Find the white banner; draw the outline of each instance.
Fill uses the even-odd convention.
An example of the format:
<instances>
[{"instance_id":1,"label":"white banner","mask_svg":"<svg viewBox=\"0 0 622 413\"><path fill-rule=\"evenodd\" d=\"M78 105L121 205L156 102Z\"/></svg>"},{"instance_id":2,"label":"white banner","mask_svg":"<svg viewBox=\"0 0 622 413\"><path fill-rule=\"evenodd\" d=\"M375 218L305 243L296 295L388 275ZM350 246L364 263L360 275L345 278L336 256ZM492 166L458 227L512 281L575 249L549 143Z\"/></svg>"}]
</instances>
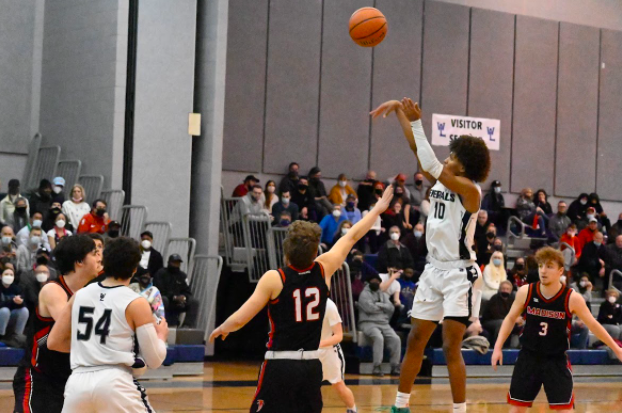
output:
<instances>
[{"instance_id":1,"label":"white banner","mask_svg":"<svg viewBox=\"0 0 622 413\"><path fill-rule=\"evenodd\" d=\"M500 120L458 116L439 114L433 114L432 123L432 145L441 146L449 146L450 142L462 135L469 135L482 138L490 150L499 150L500 146Z\"/></svg>"}]
</instances>

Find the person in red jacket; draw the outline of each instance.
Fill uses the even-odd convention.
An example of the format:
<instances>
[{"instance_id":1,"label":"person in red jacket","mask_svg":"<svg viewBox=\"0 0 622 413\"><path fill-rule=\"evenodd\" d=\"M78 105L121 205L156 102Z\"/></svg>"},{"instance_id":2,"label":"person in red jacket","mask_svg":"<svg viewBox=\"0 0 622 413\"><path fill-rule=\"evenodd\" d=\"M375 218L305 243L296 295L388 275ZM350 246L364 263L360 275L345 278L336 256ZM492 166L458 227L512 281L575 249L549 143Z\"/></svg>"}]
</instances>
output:
<instances>
[{"instance_id":1,"label":"person in red jacket","mask_svg":"<svg viewBox=\"0 0 622 413\"><path fill-rule=\"evenodd\" d=\"M599 231L598 221L595 217L591 217L589 223L587 227L580 231L577 237L580 245L580 250L582 250L584 246L593 241L594 234Z\"/></svg>"},{"instance_id":2,"label":"person in red jacket","mask_svg":"<svg viewBox=\"0 0 622 413\"><path fill-rule=\"evenodd\" d=\"M107 232L110 221L106 208L107 208L107 203L102 199L98 199L93 202L91 212L83 216L80 222L77 233L96 233L103 234Z\"/></svg>"},{"instance_id":3,"label":"person in red jacket","mask_svg":"<svg viewBox=\"0 0 622 413\"><path fill-rule=\"evenodd\" d=\"M242 197L246 195L254 186L260 182L258 178L253 175L249 175L244 179L243 183L239 184L234 190L232 196L235 197Z\"/></svg>"}]
</instances>

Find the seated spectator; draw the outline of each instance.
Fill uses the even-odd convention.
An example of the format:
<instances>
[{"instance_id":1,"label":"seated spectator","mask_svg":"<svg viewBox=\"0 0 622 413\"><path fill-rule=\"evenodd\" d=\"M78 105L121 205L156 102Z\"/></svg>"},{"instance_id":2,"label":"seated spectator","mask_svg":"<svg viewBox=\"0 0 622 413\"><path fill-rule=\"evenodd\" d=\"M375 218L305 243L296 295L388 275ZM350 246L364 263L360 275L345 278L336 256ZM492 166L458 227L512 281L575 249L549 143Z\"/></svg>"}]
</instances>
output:
<instances>
[{"instance_id":1,"label":"seated spectator","mask_svg":"<svg viewBox=\"0 0 622 413\"><path fill-rule=\"evenodd\" d=\"M610 244L615 242L616 238L620 235L622 235L622 212L619 216L618 221L611 226L608 231L608 238L607 242Z\"/></svg>"},{"instance_id":2,"label":"seated spectator","mask_svg":"<svg viewBox=\"0 0 622 413\"><path fill-rule=\"evenodd\" d=\"M291 202L298 206L300 215L307 220L317 221L317 215L315 206L315 202L309 189L308 182L307 178L303 176L304 177L300 177L296 191L291 193Z\"/></svg>"},{"instance_id":3,"label":"seated spectator","mask_svg":"<svg viewBox=\"0 0 622 413\"><path fill-rule=\"evenodd\" d=\"M525 258L525 266L527 273L527 284L529 284L540 281L539 272L539 266L536 259L535 260L535 255L531 254Z\"/></svg>"},{"instance_id":4,"label":"seated spectator","mask_svg":"<svg viewBox=\"0 0 622 413\"><path fill-rule=\"evenodd\" d=\"M1 244L0 259L5 259L5 258L15 266L17 262L17 246L15 242L15 235L11 226L5 225L0 231L1 240Z\"/></svg>"},{"instance_id":5,"label":"seated spectator","mask_svg":"<svg viewBox=\"0 0 622 413\"><path fill-rule=\"evenodd\" d=\"M16 202L20 199L24 199L26 207L25 217L29 216L28 202L20 193L20 182L16 179L11 179L8 183L8 194L0 202L0 222L2 222L6 225L11 225L15 230L19 230L22 227L15 229L14 215L16 207Z\"/></svg>"},{"instance_id":6,"label":"seated spectator","mask_svg":"<svg viewBox=\"0 0 622 413\"><path fill-rule=\"evenodd\" d=\"M604 279L605 273L605 264L608 260L607 252L606 248L603 244L603 234L597 231L594 235L594 239L583 247L580 259L579 260L575 267L575 272L583 273L584 272L588 274L592 283L596 284L596 280Z\"/></svg>"},{"instance_id":7,"label":"seated spectator","mask_svg":"<svg viewBox=\"0 0 622 413\"><path fill-rule=\"evenodd\" d=\"M81 185L77 184L72 187L71 194L71 198L62 204L62 211L71 225L71 230L77 230L84 215L88 214L91 210L90 205L84 200L85 194L84 188Z\"/></svg>"},{"instance_id":8,"label":"seated spectator","mask_svg":"<svg viewBox=\"0 0 622 413\"><path fill-rule=\"evenodd\" d=\"M400 294L401 286L398 280L401 276L403 274L403 270L395 268L389 268L387 273L380 273L379 275L382 281L380 285L380 290L384 292L388 295L391 302L398 310L401 306ZM395 311L394 314L395 317Z\"/></svg>"},{"instance_id":9,"label":"seated spectator","mask_svg":"<svg viewBox=\"0 0 622 413\"><path fill-rule=\"evenodd\" d=\"M599 230L598 221L596 217L591 217L588 226L579 232L578 236L578 241L580 245L581 250L583 250L583 247L593 241L594 236Z\"/></svg>"},{"instance_id":10,"label":"seated spectator","mask_svg":"<svg viewBox=\"0 0 622 413\"><path fill-rule=\"evenodd\" d=\"M102 199L98 199L93 202L93 207L90 213L83 216L80 222L77 233L79 234L86 233L96 233L103 234L107 232L110 220L107 211L107 205L106 201Z\"/></svg>"},{"instance_id":11,"label":"seated spectator","mask_svg":"<svg viewBox=\"0 0 622 413\"><path fill-rule=\"evenodd\" d=\"M568 226L572 223L570 218L566 214L567 210L567 206L565 201L561 200L558 203L558 208L557 213L550 216L548 224L549 234L552 240L556 242L566 233Z\"/></svg>"},{"instance_id":12,"label":"seated spectator","mask_svg":"<svg viewBox=\"0 0 622 413\"><path fill-rule=\"evenodd\" d=\"M414 228L414 231L406 233L406 235L402 237L402 242L408 249L413 259L415 274L414 274L416 282L423 271L425 267L428 252L425 234L425 228L423 224L417 223Z\"/></svg>"},{"instance_id":13,"label":"seated spectator","mask_svg":"<svg viewBox=\"0 0 622 413\"><path fill-rule=\"evenodd\" d=\"M242 197L252 190L252 188L260 182L258 178L253 175L249 175L245 177L244 181L235 188L232 194L232 197Z\"/></svg>"},{"instance_id":14,"label":"seated spectator","mask_svg":"<svg viewBox=\"0 0 622 413\"><path fill-rule=\"evenodd\" d=\"M575 223L571 223L567 228L565 233L560 237L560 249L563 253L568 247L564 243L574 249L575 255L575 261L580 257L581 253L581 249L582 245L577 236L577 227ZM566 257L566 254L563 255Z\"/></svg>"},{"instance_id":15,"label":"seated spectator","mask_svg":"<svg viewBox=\"0 0 622 413\"><path fill-rule=\"evenodd\" d=\"M53 250L61 239L67 236L71 236L72 232L66 229L67 220L64 214L60 213L55 218L54 227L47 232L47 237L48 243L50 250Z\"/></svg>"},{"instance_id":16,"label":"seated spectator","mask_svg":"<svg viewBox=\"0 0 622 413\"><path fill-rule=\"evenodd\" d=\"M158 288L153 285L151 274L147 270L135 278L129 286L130 289L144 297L149 303L154 314L160 318L165 317L166 313L163 300L162 295Z\"/></svg>"},{"instance_id":17,"label":"seated spectator","mask_svg":"<svg viewBox=\"0 0 622 413\"><path fill-rule=\"evenodd\" d=\"M28 198L30 209L30 213L31 215L37 212L41 213L42 215L47 213L49 209L52 202L52 185L48 179L42 179L37 190L30 192Z\"/></svg>"},{"instance_id":18,"label":"seated spectator","mask_svg":"<svg viewBox=\"0 0 622 413\"><path fill-rule=\"evenodd\" d=\"M356 207L356 203L357 199L354 194L349 194L347 197L345 208L343 212L345 216L353 225L360 221L362 217L361 211Z\"/></svg>"},{"instance_id":19,"label":"seated spectator","mask_svg":"<svg viewBox=\"0 0 622 413\"><path fill-rule=\"evenodd\" d=\"M383 225L383 217L379 215L370 230L361 241L364 245L368 245L370 254L376 254L384 240L387 229ZM374 185L374 200L370 207L371 208L376 205L377 200L381 198L384 188L383 184L377 181ZM362 212L362 217L365 217L369 211L367 210Z\"/></svg>"},{"instance_id":20,"label":"seated spectator","mask_svg":"<svg viewBox=\"0 0 622 413\"><path fill-rule=\"evenodd\" d=\"M589 279L589 275L584 273L580 276L579 282L574 282L570 283L569 287L574 290L578 293L585 299L587 305L591 310L592 294L593 286Z\"/></svg>"},{"instance_id":21,"label":"seated spectator","mask_svg":"<svg viewBox=\"0 0 622 413\"><path fill-rule=\"evenodd\" d=\"M65 201L65 195L64 188L66 182L64 178L59 176L54 178L52 182L53 183L52 192L53 192L52 197L52 203L58 202L61 206Z\"/></svg>"},{"instance_id":22,"label":"seated spectator","mask_svg":"<svg viewBox=\"0 0 622 413\"><path fill-rule=\"evenodd\" d=\"M27 225L22 228L17 232L16 237L16 243L18 247L23 244L27 244L30 237L30 232L33 227L41 228L43 222L42 219L42 214L39 212L35 212L30 219ZM49 245L46 238L43 243L45 247L49 249Z\"/></svg>"},{"instance_id":23,"label":"seated spectator","mask_svg":"<svg viewBox=\"0 0 622 413\"><path fill-rule=\"evenodd\" d=\"M272 214L272 209L275 204L279 201L278 194L276 194L276 184L274 180L269 180L266 184L264 195L265 200L264 201L264 209L270 214Z\"/></svg>"},{"instance_id":24,"label":"seated spectator","mask_svg":"<svg viewBox=\"0 0 622 413\"><path fill-rule=\"evenodd\" d=\"M319 224L322 230L321 243L327 246L332 244L333 239L341 223L347 219L342 214L340 205L334 205L333 209L332 214L324 217Z\"/></svg>"},{"instance_id":25,"label":"seated spectator","mask_svg":"<svg viewBox=\"0 0 622 413\"><path fill-rule=\"evenodd\" d=\"M288 211L284 210L280 215L278 223L274 226L279 227L285 228L287 227L293 222L292 217Z\"/></svg>"},{"instance_id":26,"label":"seated spectator","mask_svg":"<svg viewBox=\"0 0 622 413\"><path fill-rule=\"evenodd\" d=\"M47 233L55 227L55 223L58 215L62 213L62 204L53 201L44 219L41 228ZM73 229L65 215L65 228L69 230Z\"/></svg>"},{"instance_id":27,"label":"seated spectator","mask_svg":"<svg viewBox=\"0 0 622 413\"><path fill-rule=\"evenodd\" d=\"M573 223L577 223L577 222L585 219L588 206L588 193L581 193L570 205L568 209L568 215L570 219L571 219Z\"/></svg>"},{"instance_id":28,"label":"seated spectator","mask_svg":"<svg viewBox=\"0 0 622 413\"><path fill-rule=\"evenodd\" d=\"M426 190L426 195L420 206L419 213L420 211L420 222L425 225L430 212L430 202L429 200L431 188L428 188L427 192Z\"/></svg>"},{"instance_id":29,"label":"seated spectator","mask_svg":"<svg viewBox=\"0 0 622 413\"><path fill-rule=\"evenodd\" d=\"M414 263L411 255L408 249L404 244L400 243L400 229L396 226L394 226L389 229L389 238L379 250L377 268L380 273L388 273L389 268L403 269L404 270L408 269L413 270Z\"/></svg>"},{"instance_id":30,"label":"seated spectator","mask_svg":"<svg viewBox=\"0 0 622 413\"><path fill-rule=\"evenodd\" d=\"M403 204L409 204L411 195L410 192L405 183L407 177L402 172L395 176L393 180L388 181L396 187L400 187L401 189L400 193L403 193L402 198Z\"/></svg>"},{"instance_id":31,"label":"seated spectator","mask_svg":"<svg viewBox=\"0 0 622 413\"><path fill-rule=\"evenodd\" d=\"M496 343L500 328L512 305L515 297L512 293L513 288L511 282L504 280L499 284L498 291L490 297L484 308L481 323L483 328L489 333L491 338L490 343ZM520 335L524 320L522 317L518 317L512 333L513 337ZM506 347L511 343L512 335L509 340L505 343L504 347Z\"/></svg>"},{"instance_id":32,"label":"seated spectator","mask_svg":"<svg viewBox=\"0 0 622 413\"><path fill-rule=\"evenodd\" d=\"M622 328L620 324L622 324L622 309L620 305L617 301L619 298L619 291L612 289L606 291L606 300L601 304L597 320L614 339L618 340L622 340Z\"/></svg>"},{"instance_id":33,"label":"seated spectator","mask_svg":"<svg viewBox=\"0 0 622 413\"><path fill-rule=\"evenodd\" d=\"M611 271L614 270L622 271L622 234L617 236L614 243L606 246L607 252L608 261L606 263L606 276L608 276Z\"/></svg>"},{"instance_id":34,"label":"seated spectator","mask_svg":"<svg viewBox=\"0 0 622 413\"><path fill-rule=\"evenodd\" d=\"M140 234L141 238L140 249L142 253L137 272L137 276L140 276L146 272L150 274L150 277L154 277L157 272L164 267L163 258L160 252L153 248L153 233L149 231L145 231Z\"/></svg>"},{"instance_id":35,"label":"seated spectator","mask_svg":"<svg viewBox=\"0 0 622 413\"><path fill-rule=\"evenodd\" d=\"M352 250L349 262L350 275L352 284L352 293L354 299L356 302L365 285L363 281L368 279L372 276L378 276L378 271L364 260L364 253L358 250Z\"/></svg>"},{"instance_id":36,"label":"seated spectator","mask_svg":"<svg viewBox=\"0 0 622 413\"><path fill-rule=\"evenodd\" d=\"M411 211L409 198L406 193L406 188L396 183L394 186L395 188L394 197L392 201L392 206L398 203L402 204L401 205L401 216L400 218L402 222L400 227L406 230L412 230L414 225L411 221Z\"/></svg>"},{"instance_id":37,"label":"seated spectator","mask_svg":"<svg viewBox=\"0 0 622 413\"><path fill-rule=\"evenodd\" d=\"M263 197L263 188L259 185L253 185L251 192L249 192L241 198L241 200L238 204L237 218L241 221L244 215L249 214L260 214L267 211L262 201Z\"/></svg>"},{"instance_id":38,"label":"seated spectator","mask_svg":"<svg viewBox=\"0 0 622 413\"><path fill-rule=\"evenodd\" d=\"M288 167L288 173L281 181L279 185L279 193L290 192L288 193L293 193L297 190L299 181L299 164L295 162L291 162Z\"/></svg>"},{"instance_id":39,"label":"seated spectator","mask_svg":"<svg viewBox=\"0 0 622 413\"><path fill-rule=\"evenodd\" d=\"M371 205L376 203L376 199L374 195L374 185L377 181L376 180L376 174L373 170L368 171L364 180L359 183L357 190L358 206L361 211L369 210Z\"/></svg>"},{"instance_id":40,"label":"seated spectator","mask_svg":"<svg viewBox=\"0 0 622 413\"><path fill-rule=\"evenodd\" d=\"M17 263L17 270L19 273L26 272L34 267L37 252L40 248L44 248L42 241L44 239L42 230L38 227L33 227L30 232L29 241L25 244L19 246L16 253Z\"/></svg>"},{"instance_id":41,"label":"seated spectator","mask_svg":"<svg viewBox=\"0 0 622 413\"><path fill-rule=\"evenodd\" d=\"M337 184L332 187L329 194L328 198L331 203L340 205L345 208L348 196L352 195L356 200L356 193L349 183L347 176L343 173L339 174Z\"/></svg>"},{"instance_id":42,"label":"seated spectator","mask_svg":"<svg viewBox=\"0 0 622 413\"><path fill-rule=\"evenodd\" d=\"M522 190L520 195L516 202L516 206L517 212L521 221L532 228L526 228L526 233L532 237L544 237L546 234L546 227L544 219L544 212L541 208L537 207L533 201L533 192L531 188L526 188Z\"/></svg>"},{"instance_id":43,"label":"seated spectator","mask_svg":"<svg viewBox=\"0 0 622 413\"><path fill-rule=\"evenodd\" d=\"M121 224L117 221L110 221L108 224L108 228L107 232L102 235L102 237L104 244L106 244L112 239L116 238L120 236Z\"/></svg>"},{"instance_id":44,"label":"seated spectator","mask_svg":"<svg viewBox=\"0 0 622 413\"><path fill-rule=\"evenodd\" d=\"M15 202L15 209L12 218L8 220L7 224L11 225L16 232L26 226L30 223L30 219L28 213L28 204L26 198L18 198Z\"/></svg>"},{"instance_id":45,"label":"seated spectator","mask_svg":"<svg viewBox=\"0 0 622 413\"><path fill-rule=\"evenodd\" d=\"M308 175L309 179L309 190L315 202L315 207L317 214L317 218L321 219L332 212L333 206L328 198L328 194L324 184L321 179L321 171L319 167L315 166L310 170Z\"/></svg>"},{"instance_id":46,"label":"seated spectator","mask_svg":"<svg viewBox=\"0 0 622 413\"><path fill-rule=\"evenodd\" d=\"M186 313L186 315L183 326L195 329L199 302L193 298L187 279L187 274L180 270L180 266L183 261L180 255L176 254L172 254L168 260L168 266L159 270L154 277L154 284L161 292L168 324L176 327L179 323L179 317L182 313Z\"/></svg>"},{"instance_id":47,"label":"seated spectator","mask_svg":"<svg viewBox=\"0 0 622 413\"><path fill-rule=\"evenodd\" d=\"M494 251L494 241L495 241L497 232L495 224L490 223L486 229L486 238L478 240L480 241L476 245L476 250L477 262L480 266L488 264L491 256Z\"/></svg>"},{"instance_id":48,"label":"seated spectator","mask_svg":"<svg viewBox=\"0 0 622 413\"><path fill-rule=\"evenodd\" d=\"M546 217L547 217L553 214L552 207L548 201L548 195L544 189L539 189L535 194L533 200L536 207L541 209Z\"/></svg>"},{"instance_id":49,"label":"seated spectator","mask_svg":"<svg viewBox=\"0 0 622 413\"><path fill-rule=\"evenodd\" d=\"M515 261L513 268L508 272L508 279L512 282L515 292L519 288L527 283L527 273L525 265L525 259L522 257L518 257Z\"/></svg>"},{"instance_id":50,"label":"seated spectator","mask_svg":"<svg viewBox=\"0 0 622 413\"><path fill-rule=\"evenodd\" d=\"M505 261L505 245L501 239L497 237L493 242L493 251L498 251L502 253Z\"/></svg>"},{"instance_id":51,"label":"seated spectator","mask_svg":"<svg viewBox=\"0 0 622 413\"><path fill-rule=\"evenodd\" d=\"M507 279L507 274L504 265L503 253L495 251L492 255L489 263L485 267L483 273L482 298L482 302L490 300L493 295L498 293L501 282L508 280Z\"/></svg>"},{"instance_id":52,"label":"seated spectator","mask_svg":"<svg viewBox=\"0 0 622 413\"><path fill-rule=\"evenodd\" d=\"M281 195L280 201L274 204L272 208L272 215L274 218L273 224L277 225L281 220L281 215L283 212L287 212L290 218L290 222L297 221L299 212L299 207L295 203L291 202L291 196L289 191L284 191Z\"/></svg>"},{"instance_id":53,"label":"seated spectator","mask_svg":"<svg viewBox=\"0 0 622 413\"><path fill-rule=\"evenodd\" d=\"M410 197L409 200L411 205L417 210L419 210L421 203L425 198L427 190L429 189L429 185L424 185L424 177L422 173L418 172L414 174L414 187L409 188L407 187L410 193Z\"/></svg>"},{"instance_id":54,"label":"seated spectator","mask_svg":"<svg viewBox=\"0 0 622 413\"><path fill-rule=\"evenodd\" d=\"M401 202L396 202L388 209L381 215L381 226L385 229L384 234L383 241L388 239L389 232L390 227L398 227L401 233L405 233L407 232L404 227L404 222L403 207Z\"/></svg>"},{"instance_id":55,"label":"seated spectator","mask_svg":"<svg viewBox=\"0 0 622 413\"><path fill-rule=\"evenodd\" d=\"M332 242L331 246L335 244L342 236L346 235L348 231L352 228L353 225L352 222L346 219L347 220L341 221L335 234Z\"/></svg>"},{"instance_id":56,"label":"seated spectator","mask_svg":"<svg viewBox=\"0 0 622 413\"><path fill-rule=\"evenodd\" d=\"M23 298L25 301L25 305L28 309L30 314L35 314L35 310L39 302L39 293L44 285L50 280L56 279L55 271L53 278L51 269L46 265L37 263L35 266L34 270L32 269L24 273L20 277L20 286L23 292Z\"/></svg>"},{"instance_id":57,"label":"seated spectator","mask_svg":"<svg viewBox=\"0 0 622 413\"><path fill-rule=\"evenodd\" d=\"M475 245L481 244L484 245L486 237L486 234L488 226L491 222L488 220L489 216L487 211L483 209L479 209L474 236L474 241Z\"/></svg>"},{"instance_id":58,"label":"seated spectator","mask_svg":"<svg viewBox=\"0 0 622 413\"><path fill-rule=\"evenodd\" d=\"M385 346L390 351L391 375L399 376L400 370L401 342L399 337L389 324L390 320L394 313L395 307L391 302L388 295L380 290L381 277L372 275L367 281L368 285L364 288L359 297L358 304L358 318L360 331L371 341L373 349L373 375L380 377L384 375L381 368Z\"/></svg>"},{"instance_id":59,"label":"seated spectator","mask_svg":"<svg viewBox=\"0 0 622 413\"><path fill-rule=\"evenodd\" d=\"M597 193L591 193L588 197L588 205L595 209L595 217L598 218L599 222L605 229L609 229L611 227L611 223L606 214L600 202L599 197Z\"/></svg>"},{"instance_id":60,"label":"seated spectator","mask_svg":"<svg viewBox=\"0 0 622 413\"><path fill-rule=\"evenodd\" d=\"M22 290L19 285L15 282L15 271L6 267L2 273L0 285L0 341L8 341L12 335L22 335L28 321L29 313L22 295Z\"/></svg>"}]
</instances>

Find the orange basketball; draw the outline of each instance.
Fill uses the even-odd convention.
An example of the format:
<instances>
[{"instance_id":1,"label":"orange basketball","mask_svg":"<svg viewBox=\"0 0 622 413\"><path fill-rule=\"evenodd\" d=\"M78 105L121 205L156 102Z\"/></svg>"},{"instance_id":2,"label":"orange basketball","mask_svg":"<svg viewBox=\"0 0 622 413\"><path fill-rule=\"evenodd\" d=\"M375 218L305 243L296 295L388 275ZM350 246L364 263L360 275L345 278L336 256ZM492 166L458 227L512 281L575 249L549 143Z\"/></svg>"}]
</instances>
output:
<instances>
[{"instance_id":1,"label":"orange basketball","mask_svg":"<svg viewBox=\"0 0 622 413\"><path fill-rule=\"evenodd\" d=\"M379 10L373 7L364 7L355 11L352 15L349 21L349 32L352 39L361 46L366 47L373 47L381 43L385 37L388 29L386 18Z\"/></svg>"}]
</instances>

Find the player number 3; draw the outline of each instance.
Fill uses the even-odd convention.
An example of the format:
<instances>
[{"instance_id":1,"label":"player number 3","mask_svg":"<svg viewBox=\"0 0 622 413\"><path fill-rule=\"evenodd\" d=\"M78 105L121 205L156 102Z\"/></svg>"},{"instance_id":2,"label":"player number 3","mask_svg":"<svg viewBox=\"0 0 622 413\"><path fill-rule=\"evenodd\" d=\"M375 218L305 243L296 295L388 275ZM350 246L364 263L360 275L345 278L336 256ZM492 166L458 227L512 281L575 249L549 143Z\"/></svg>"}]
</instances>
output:
<instances>
[{"instance_id":1,"label":"player number 3","mask_svg":"<svg viewBox=\"0 0 622 413\"><path fill-rule=\"evenodd\" d=\"M313 301L309 302L306 307L306 317L307 321L319 320L319 313L314 312L314 309L319 305L320 299L320 292L318 288L312 287L305 290L304 296L308 298L309 297L314 296ZM302 307L301 290L297 289L293 292L293 296L295 304L295 312L296 322L302 322Z\"/></svg>"},{"instance_id":2,"label":"player number 3","mask_svg":"<svg viewBox=\"0 0 622 413\"><path fill-rule=\"evenodd\" d=\"M548 331L548 323L544 322L541 322L540 325L542 328L542 329L539 333L540 336L546 336Z\"/></svg>"}]
</instances>

